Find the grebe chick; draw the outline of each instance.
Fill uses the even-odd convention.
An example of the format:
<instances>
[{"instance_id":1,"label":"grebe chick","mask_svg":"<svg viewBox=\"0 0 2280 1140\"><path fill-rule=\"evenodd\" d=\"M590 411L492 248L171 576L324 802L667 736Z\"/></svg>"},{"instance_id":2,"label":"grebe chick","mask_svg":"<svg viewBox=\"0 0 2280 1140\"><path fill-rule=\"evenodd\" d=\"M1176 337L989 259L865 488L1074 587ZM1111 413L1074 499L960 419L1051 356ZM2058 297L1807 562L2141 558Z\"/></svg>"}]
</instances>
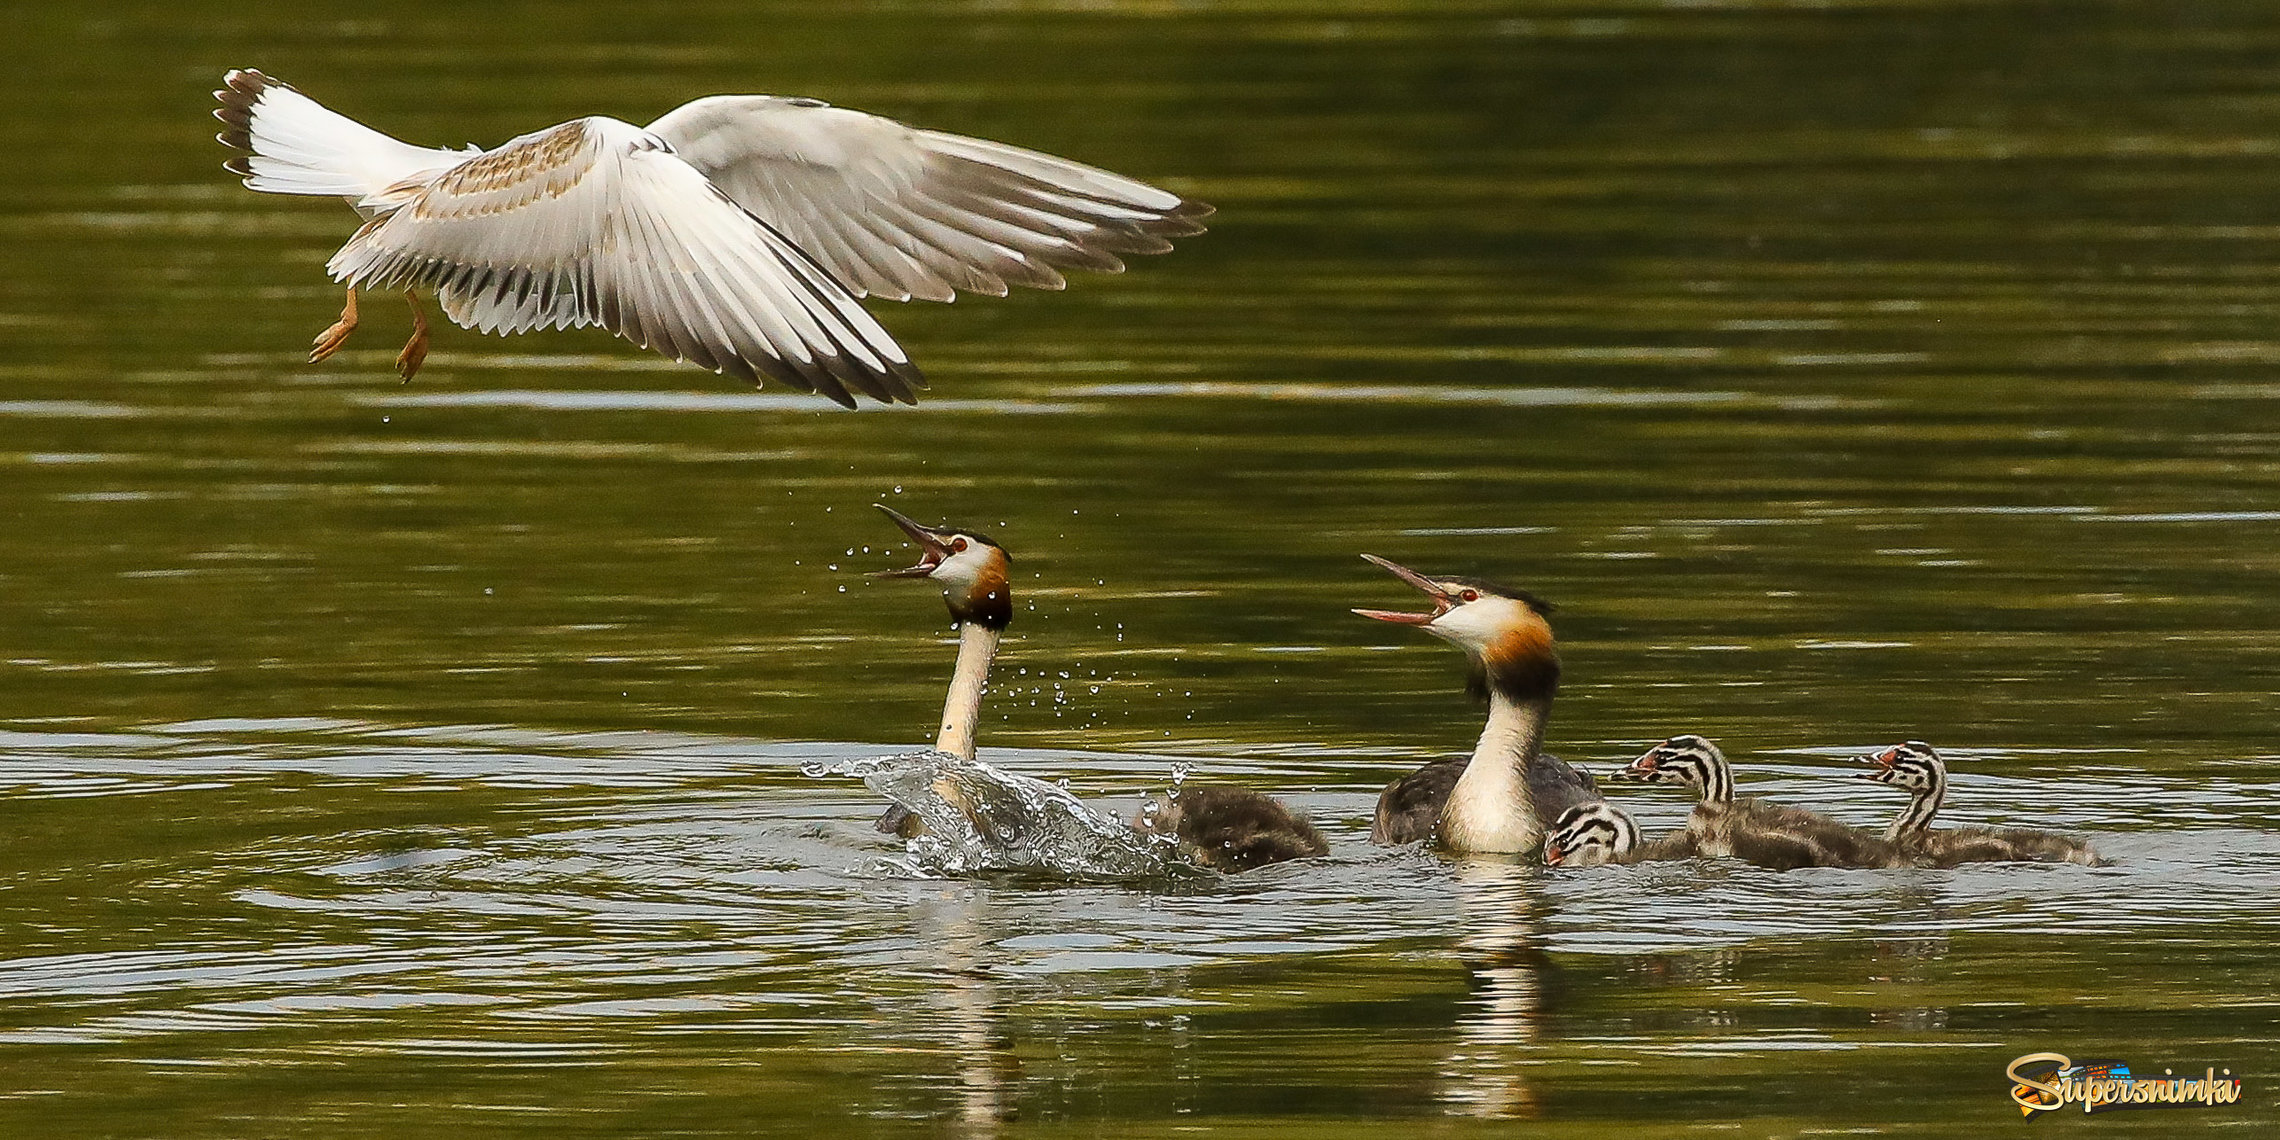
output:
<instances>
[{"instance_id":1,"label":"grebe chick","mask_svg":"<svg viewBox=\"0 0 2280 1140\"><path fill-rule=\"evenodd\" d=\"M1809 866L1876 868L1906 865L1906 861L1891 842L1816 813L1752 798L1734 798L1731 766L1717 746L1703 737L1689 734L1668 738L1610 776L1615 779L1643 782L1684 784L1697 790L1702 798L1689 817L1687 829L1702 856L1730 856L1779 871Z\"/></svg>"},{"instance_id":2,"label":"grebe chick","mask_svg":"<svg viewBox=\"0 0 2280 1140\"><path fill-rule=\"evenodd\" d=\"M1929 744L1912 740L1861 758L1875 767L1859 777L1911 791L1911 802L1887 829L1886 836L1913 862L1926 866L1949 867L1968 862L2067 862L2095 866L2108 865L2088 844L2064 835L2027 829L1958 828L1933 830L1931 823L1944 801L1948 781L1944 761Z\"/></svg>"},{"instance_id":3,"label":"grebe chick","mask_svg":"<svg viewBox=\"0 0 2280 1140\"><path fill-rule=\"evenodd\" d=\"M1238 873L1281 862L1326 854L1329 846L1309 820L1276 799L1248 789L1222 785L1188 785L1171 794L1157 796L1130 824L1136 832L1176 837L1182 855L1198 865L1225 873Z\"/></svg>"},{"instance_id":4,"label":"grebe chick","mask_svg":"<svg viewBox=\"0 0 2280 1140\"><path fill-rule=\"evenodd\" d=\"M1009 555L995 540L969 529L924 526L883 505L877 506L920 547L919 561L911 567L875 573L873 577L928 579L939 583L950 614L960 631L960 645L934 749L973 761L981 699L992 660L1012 616ZM889 807L876 822L877 830L911 839L924 828L918 815L898 805Z\"/></svg>"},{"instance_id":5,"label":"grebe chick","mask_svg":"<svg viewBox=\"0 0 2280 1140\"><path fill-rule=\"evenodd\" d=\"M1434 608L1426 614L1355 608L1360 616L1417 627L1454 644L1468 655L1470 692L1490 703L1488 722L1471 757L1434 762L1389 785L1380 796L1372 832L1373 843L1393 845L1428 839L1451 853L1542 854L1545 826L1570 808L1602 799L1589 776L1541 751L1542 734L1561 672L1547 616L1550 605L1524 592L1472 578L1431 578L1367 553L1363 557L1426 594Z\"/></svg>"},{"instance_id":6,"label":"grebe chick","mask_svg":"<svg viewBox=\"0 0 2280 1140\"><path fill-rule=\"evenodd\" d=\"M1572 807L1555 821L1545 841L1544 860L1547 865L1588 866L1683 859L1699 855L1692 833L1682 830L1653 841L1642 842L1635 823L1625 811L1609 802L1602 801Z\"/></svg>"}]
</instances>

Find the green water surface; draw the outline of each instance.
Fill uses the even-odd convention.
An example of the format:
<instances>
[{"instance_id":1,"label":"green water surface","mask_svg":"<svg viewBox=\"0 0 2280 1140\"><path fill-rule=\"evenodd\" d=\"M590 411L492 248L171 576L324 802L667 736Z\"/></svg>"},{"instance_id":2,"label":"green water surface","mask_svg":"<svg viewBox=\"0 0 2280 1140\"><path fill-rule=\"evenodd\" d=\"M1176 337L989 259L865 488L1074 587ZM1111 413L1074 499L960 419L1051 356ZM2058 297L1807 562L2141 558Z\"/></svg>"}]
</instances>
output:
<instances>
[{"instance_id":1,"label":"green water surface","mask_svg":"<svg viewBox=\"0 0 2280 1140\"><path fill-rule=\"evenodd\" d=\"M0 1136L955 1135L1980 1135L2017 1127L2122 1135L2272 1129L2280 1074L2280 385L2280 8L2244 2L870 3L122 3L22 11L0 96L0 984ZM209 93L227 67L260 67L347 114L422 145L489 144L588 112L642 121L715 91L795 93L1091 161L1217 204L1210 233L1059 294L873 307L934 383L921 407L850 412L776 388L758 392L588 330L498 339L441 327L425 373L398 384L399 304L373 296L359 340L321 367L303 357L340 302L321 265L356 223L340 202L253 195L221 171ZM1509 581L1552 599L1567 674L1550 735L1563 756L1601 767L1681 730L1718 737L1753 791L1872 824L1897 805L1842 758L1913 736L1940 743L1957 770L1948 818L2087 834L2117 866L1788 874L1697 864L1567 873L1451 863L1366 842L1376 789L1477 733L1452 653L1346 609L1412 603L1358 553ZM929 739L953 648L929 591L861 576L910 558L872 503L991 531L1013 552L1018 609L983 724L984 756L1125 810L1180 764L1292 798L1330 835L1330 857L1186 891L914 877L858 784L798 770ZM2245 1078L2244 1104L2020 1123L2001 1074L2011 1057L2042 1051ZM1645 791L1624 800L1656 827L1685 805Z\"/></svg>"}]
</instances>

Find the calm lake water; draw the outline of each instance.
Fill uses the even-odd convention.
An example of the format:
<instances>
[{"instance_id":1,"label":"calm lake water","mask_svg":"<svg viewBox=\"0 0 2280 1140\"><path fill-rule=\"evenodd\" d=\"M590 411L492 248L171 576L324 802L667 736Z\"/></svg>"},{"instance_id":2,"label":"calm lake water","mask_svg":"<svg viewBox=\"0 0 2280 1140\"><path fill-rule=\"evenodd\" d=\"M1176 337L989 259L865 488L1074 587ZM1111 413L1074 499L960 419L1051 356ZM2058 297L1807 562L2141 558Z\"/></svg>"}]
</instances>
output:
<instances>
[{"instance_id":1,"label":"calm lake water","mask_svg":"<svg viewBox=\"0 0 2280 1140\"><path fill-rule=\"evenodd\" d=\"M129 2L31 11L0 92L0 562L0 1132L11 1136L846 1135L1976 1134L2018 1124L2002 1068L2028 1051L2244 1077L2245 1103L2044 1123L2123 1136L2270 1126L2280 1098L2280 772L2280 11L2265 3L1169 4L305 4L294 10ZM340 301L320 266L355 223L339 203L252 195L220 170L208 93L228 66L257 66L378 127L424 144L488 143L592 111L643 121L704 92L793 92L1089 160L1218 204L1211 234L1065 293L874 308L934 381L920 408L857 411L676 366L595 331L496 339L443 327L425 374L396 382L401 306L374 296L360 340L323 367L302 360ZM1346 610L1412 602L1358 553L1508 581L1553 599L1568 674L1550 736L1568 759L1601 768L1681 730L1722 740L1749 790L1870 825L1898 807L1844 758L1912 736L1942 745L1957 772L1946 818L2084 833L2117 865L1783 874L1701 863L1554 873L1370 846L1376 789L1478 732L1450 651ZM921 877L900 864L860 783L800 772L929 740L955 644L932 590L860 576L910 558L872 503L992 531L1014 554L1019 608L985 715L983 757L1126 812L1181 767L1290 797L1324 827L1328 858L1176 889ZM1624 795L1651 831L1683 816L1674 795Z\"/></svg>"}]
</instances>

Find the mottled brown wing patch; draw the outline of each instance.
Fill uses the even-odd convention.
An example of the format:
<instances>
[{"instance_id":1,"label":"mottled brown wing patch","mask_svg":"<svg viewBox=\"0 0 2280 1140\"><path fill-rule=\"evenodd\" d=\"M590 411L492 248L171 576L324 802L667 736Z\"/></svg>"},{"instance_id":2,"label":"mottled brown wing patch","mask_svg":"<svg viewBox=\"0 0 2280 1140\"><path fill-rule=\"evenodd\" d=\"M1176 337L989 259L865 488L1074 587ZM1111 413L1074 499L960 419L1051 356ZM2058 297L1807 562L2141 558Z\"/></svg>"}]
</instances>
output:
<instances>
[{"instance_id":1,"label":"mottled brown wing patch","mask_svg":"<svg viewBox=\"0 0 2280 1140\"><path fill-rule=\"evenodd\" d=\"M428 190L411 207L416 217L438 217L510 209L542 197L557 197L577 185L591 168L592 136L584 120L572 120L521 142L494 149L451 168L429 185ZM491 198L472 212L461 199L480 196Z\"/></svg>"}]
</instances>

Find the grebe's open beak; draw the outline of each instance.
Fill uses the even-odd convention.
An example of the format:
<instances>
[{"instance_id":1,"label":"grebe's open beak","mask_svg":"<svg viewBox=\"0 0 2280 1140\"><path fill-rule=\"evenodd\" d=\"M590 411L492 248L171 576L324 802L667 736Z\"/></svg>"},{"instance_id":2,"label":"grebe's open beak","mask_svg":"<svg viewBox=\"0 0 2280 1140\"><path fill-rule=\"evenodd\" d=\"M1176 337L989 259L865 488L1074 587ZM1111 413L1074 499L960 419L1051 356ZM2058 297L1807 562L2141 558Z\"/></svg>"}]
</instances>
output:
<instances>
[{"instance_id":1,"label":"grebe's open beak","mask_svg":"<svg viewBox=\"0 0 2280 1140\"><path fill-rule=\"evenodd\" d=\"M1877 752L1857 758L1862 762L1876 766L1871 771L1855 773L1856 778L1878 782L1887 782L1894 771L1894 765L1900 754L1899 747L1893 747Z\"/></svg>"},{"instance_id":2,"label":"grebe's open beak","mask_svg":"<svg viewBox=\"0 0 2280 1140\"><path fill-rule=\"evenodd\" d=\"M1663 745L1658 745L1631 761L1626 767L1609 771L1610 778L1621 781L1653 782L1656 778Z\"/></svg>"},{"instance_id":3,"label":"grebe's open beak","mask_svg":"<svg viewBox=\"0 0 2280 1140\"><path fill-rule=\"evenodd\" d=\"M1548 866L1558 866L1562 864L1566 853L1556 840L1548 840L1543 853L1544 862Z\"/></svg>"},{"instance_id":4,"label":"grebe's open beak","mask_svg":"<svg viewBox=\"0 0 2280 1140\"><path fill-rule=\"evenodd\" d=\"M1351 610L1355 614L1377 620L1400 624L1426 625L1436 620L1455 606L1455 600L1448 592L1416 572L1383 558L1364 553L1361 558L1386 570L1427 595L1435 608L1429 613L1416 613L1358 608Z\"/></svg>"},{"instance_id":5,"label":"grebe's open beak","mask_svg":"<svg viewBox=\"0 0 2280 1140\"><path fill-rule=\"evenodd\" d=\"M939 532L917 523L883 504L874 504L884 513L920 547L920 561L915 565L903 569L874 572L869 576L879 578L926 578L950 555L950 549Z\"/></svg>"}]
</instances>

